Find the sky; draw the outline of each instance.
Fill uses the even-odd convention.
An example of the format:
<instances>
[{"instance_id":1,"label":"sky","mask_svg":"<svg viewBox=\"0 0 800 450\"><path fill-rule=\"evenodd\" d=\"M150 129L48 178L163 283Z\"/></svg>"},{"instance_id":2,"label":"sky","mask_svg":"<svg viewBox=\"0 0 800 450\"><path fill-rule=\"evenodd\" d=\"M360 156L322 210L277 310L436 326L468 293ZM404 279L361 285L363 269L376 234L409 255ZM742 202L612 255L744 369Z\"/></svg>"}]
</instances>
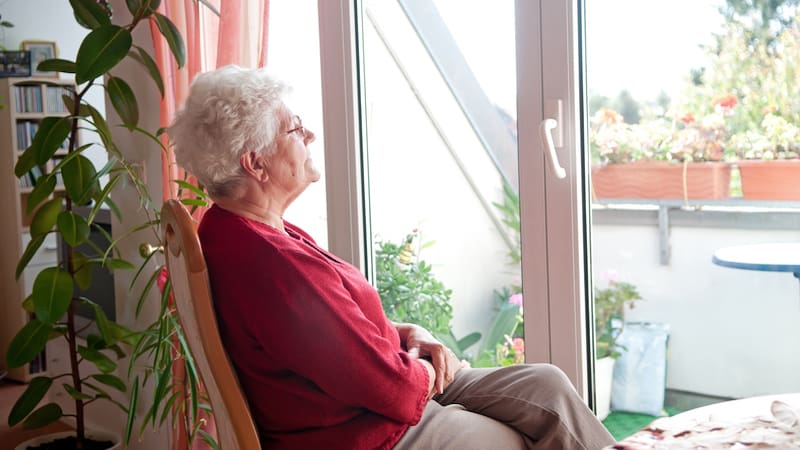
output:
<instances>
[{"instance_id":1,"label":"sky","mask_svg":"<svg viewBox=\"0 0 800 450\"><path fill-rule=\"evenodd\" d=\"M587 80L591 92L614 97L623 89L629 90L638 100L653 100L663 88L668 92L677 90L690 69L703 65L704 54L699 45L713 43L713 32L719 30L723 20L717 9L725 0L586 0L586 16ZM487 94L502 106L513 109L515 92L514 62L514 0L493 0L489 9L482 0L435 0L437 7Z\"/></svg>"},{"instance_id":2,"label":"sky","mask_svg":"<svg viewBox=\"0 0 800 450\"><path fill-rule=\"evenodd\" d=\"M588 84L590 90L603 95L614 96L622 89L628 89L636 98L654 99L662 87L668 92L678 89L690 70L704 65L704 54L699 44L713 44L713 32L720 30L723 20L718 11L719 5L724 4L724 0L586 0L586 35Z\"/></svg>"}]
</instances>

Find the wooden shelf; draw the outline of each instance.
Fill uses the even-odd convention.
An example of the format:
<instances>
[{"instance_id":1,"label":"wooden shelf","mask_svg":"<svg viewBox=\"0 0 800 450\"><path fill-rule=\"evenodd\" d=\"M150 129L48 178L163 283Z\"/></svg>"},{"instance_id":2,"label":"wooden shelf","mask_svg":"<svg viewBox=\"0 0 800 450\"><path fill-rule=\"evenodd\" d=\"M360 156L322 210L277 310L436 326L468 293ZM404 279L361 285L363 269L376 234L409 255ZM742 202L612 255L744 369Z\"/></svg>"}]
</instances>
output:
<instances>
[{"instance_id":1,"label":"wooden shelf","mask_svg":"<svg viewBox=\"0 0 800 450\"><path fill-rule=\"evenodd\" d=\"M4 291L0 301L0 370L8 370L8 378L19 381L27 382L33 377L46 372L46 359L44 353L31 363L19 368L9 369L5 366L5 353L9 343L20 329L30 320L28 314L19 306L27 295L36 273L40 270L58 263L58 252L40 250L18 280L15 276L16 266L29 238L29 227L34 213L27 214L27 203L34 186L21 185L21 178L25 184L32 181L27 175L22 178L13 177L14 166L24 150L17 149L30 145L39 122L46 117L54 115L64 117L70 115L64 110L61 95L68 89L75 90L75 84L70 80L31 77L27 78L0 78L0 96L5 99L6 107L0 110L0 173L11 174L0 178L0 203L6 208L5 213L17 220L0 220L0 243L4 250L0 262L0 283ZM52 159L41 167L42 174L49 172L55 164ZM56 151L53 159L60 159L68 154L66 149ZM63 186L56 186L55 196L63 195Z\"/></svg>"}]
</instances>

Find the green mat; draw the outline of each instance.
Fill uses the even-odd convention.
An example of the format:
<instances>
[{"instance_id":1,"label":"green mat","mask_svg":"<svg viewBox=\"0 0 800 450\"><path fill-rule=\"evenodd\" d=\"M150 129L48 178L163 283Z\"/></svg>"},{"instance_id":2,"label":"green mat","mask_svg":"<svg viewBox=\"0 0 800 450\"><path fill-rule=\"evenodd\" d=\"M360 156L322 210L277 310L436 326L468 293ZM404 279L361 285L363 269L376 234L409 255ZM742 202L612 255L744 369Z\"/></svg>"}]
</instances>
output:
<instances>
[{"instance_id":1,"label":"green mat","mask_svg":"<svg viewBox=\"0 0 800 450\"><path fill-rule=\"evenodd\" d=\"M609 414L603 422L616 441L622 440L649 424L659 417L644 414L613 411ZM665 408L666 411L669 416L675 415L681 411L674 408Z\"/></svg>"}]
</instances>

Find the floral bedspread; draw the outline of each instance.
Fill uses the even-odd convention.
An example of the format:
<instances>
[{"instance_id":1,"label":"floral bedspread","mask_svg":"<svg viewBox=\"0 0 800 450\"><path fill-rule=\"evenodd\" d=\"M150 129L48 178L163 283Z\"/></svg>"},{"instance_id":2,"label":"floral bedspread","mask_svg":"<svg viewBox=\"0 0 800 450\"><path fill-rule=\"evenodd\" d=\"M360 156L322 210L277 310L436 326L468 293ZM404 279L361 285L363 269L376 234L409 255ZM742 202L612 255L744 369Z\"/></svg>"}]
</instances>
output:
<instances>
[{"instance_id":1,"label":"floral bedspread","mask_svg":"<svg viewBox=\"0 0 800 450\"><path fill-rule=\"evenodd\" d=\"M800 449L800 408L775 400L771 406L769 415L719 419L710 415L681 419L680 416L658 419L642 430L612 446L606 447L607 450L626 450L733 449L737 450L768 449Z\"/></svg>"}]
</instances>

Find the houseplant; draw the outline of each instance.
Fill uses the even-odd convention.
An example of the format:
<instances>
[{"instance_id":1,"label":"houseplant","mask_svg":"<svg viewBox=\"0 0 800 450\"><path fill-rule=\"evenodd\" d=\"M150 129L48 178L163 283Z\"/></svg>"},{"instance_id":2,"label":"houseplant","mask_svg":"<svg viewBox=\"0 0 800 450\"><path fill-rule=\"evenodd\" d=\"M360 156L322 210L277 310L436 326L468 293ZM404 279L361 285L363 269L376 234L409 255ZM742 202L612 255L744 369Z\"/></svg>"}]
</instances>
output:
<instances>
[{"instance_id":1,"label":"houseplant","mask_svg":"<svg viewBox=\"0 0 800 450\"><path fill-rule=\"evenodd\" d=\"M34 378L14 405L9 416L10 427L20 423L26 428L38 428L66 416L74 417L76 429L67 448L86 448L89 441L86 428L85 405L98 400L105 400L117 405L130 416L124 441L130 438L137 400L139 380L133 382L129 405L125 406L110 390L126 393L128 384L114 373L119 359L125 357L125 350L141 341L141 334L111 321L91 299L77 296L75 286L85 289L91 284L91 268L98 265L113 270L135 268L131 263L116 256L115 246L119 242L109 237L109 251L83 252L75 249L79 245L87 243L94 218L100 207L106 205L119 219L120 212L109 196L113 188L121 183L131 183L145 198L149 197L136 169L124 159L113 139L109 125L99 111L84 98L98 77L105 77L105 89L110 101L126 128L157 139L154 135L138 127L138 106L132 90L124 80L110 71L129 54L144 65L159 87L164 86L155 64L144 49L133 45L131 31L142 23L153 21L167 41L179 65L183 64L184 54L182 40L175 26L165 17L157 13L158 0L127 0L126 4L132 16L131 23L124 26L112 24L106 9L93 0L70 0L78 24L90 30L81 43L76 60L50 59L39 64L38 70L73 74L79 89L62 99L70 112L68 117L55 116L43 118L32 144L20 155L14 173L19 177L50 160L64 140L68 142L68 154L49 171L44 171L29 196L27 209L34 214L30 228L31 240L19 261L16 274L20 275L49 233L57 233L66 245L65 259L56 266L44 270L35 278L32 295L22 304L33 316L32 320L18 332L8 348L7 363L11 368L23 365L42 351L51 338L65 338L68 350L69 368L68 373ZM77 132L87 124L93 128L109 155L109 163L99 168L83 155L91 144L77 146ZM67 415L56 402L36 408L56 381L63 379L64 390L74 402L74 411ZM97 334L89 334L85 342L79 339L74 314L78 305L86 305L93 309ZM77 214L73 209L81 204L91 207L87 218ZM87 374L80 365L81 361L92 365L97 370ZM108 183L101 188L100 178L108 175ZM142 229L155 225L149 221L135 228ZM63 179L63 191L56 187Z\"/></svg>"},{"instance_id":2,"label":"houseplant","mask_svg":"<svg viewBox=\"0 0 800 450\"><path fill-rule=\"evenodd\" d=\"M594 290L595 340L596 357L595 374L596 397L597 403L596 411L599 418L603 419L608 414L610 407L611 391L614 363L615 359L619 357L625 348L617 342L624 325L624 313L626 308L632 309L637 301L642 299L636 287L630 283L609 279L606 287L595 286Z\"/></svg>"}]
</instances>

